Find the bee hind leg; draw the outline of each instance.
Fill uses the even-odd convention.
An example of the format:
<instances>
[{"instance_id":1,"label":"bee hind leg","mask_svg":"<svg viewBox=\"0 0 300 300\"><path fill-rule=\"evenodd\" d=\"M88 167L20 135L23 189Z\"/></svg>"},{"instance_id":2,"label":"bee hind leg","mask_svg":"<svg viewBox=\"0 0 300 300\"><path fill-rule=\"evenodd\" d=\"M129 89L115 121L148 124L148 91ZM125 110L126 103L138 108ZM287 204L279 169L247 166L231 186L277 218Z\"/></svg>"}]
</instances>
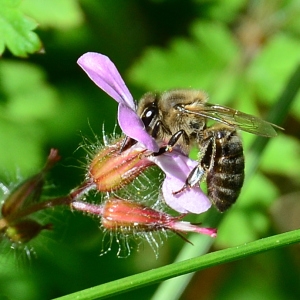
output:
<instances>
[{"instance_id":1,"label":"bee hind leg","mask_svg":"<svg viewBox=\"0 0 300 300\"><path fill-rule=\"evenodd\" d=\"M174 195L178 194L184 191L185 189L190 188L194 186L198 183L201 182L206 174L206 171L199 163L190 173L186 180L184 185L183 186L180 190L173 192Z\"/></svg>"},{"instance_id":2,"label":"bee hind leg","mask_svg":"<svg viewBox=\"0 0 300 300\"><path fill-rule=\"evenodd\" d=\"M203 153L201 157L197 166L191 171L186 180L185 183L181 189L172 193L175 195L182 192L187 188L191 188L199 183L201 183L207 175L208 171L212 168L213 164L213 158L215 154L216 148L213 138L210 136L205 140L203 140L201 147Z\"/></svg>"}]
</instances>

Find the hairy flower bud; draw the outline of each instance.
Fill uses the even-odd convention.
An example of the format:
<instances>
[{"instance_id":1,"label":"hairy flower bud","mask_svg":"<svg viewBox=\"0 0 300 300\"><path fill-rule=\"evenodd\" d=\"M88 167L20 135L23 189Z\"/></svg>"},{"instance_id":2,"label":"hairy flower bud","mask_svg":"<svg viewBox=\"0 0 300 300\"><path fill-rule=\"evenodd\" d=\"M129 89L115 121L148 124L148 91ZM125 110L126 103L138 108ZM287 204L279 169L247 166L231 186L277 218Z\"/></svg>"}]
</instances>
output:
<instances>
[{"instance_id":1,"label":"hairy flower bud","mask_svg":"<svg viewBox=\"0 0 300 300\"><path fill-rule=\"evenodd\" d=\"M46 204L39 202L45 181L45 176L47 172L60 158L56 149L51 149L44 167L40 172L25 180L18 185L15 189L8 193L7 197L4 200L1 210L2 218L0 218L0 231L2 235L10 240L11 242L20 244L28 242L39 234L43 230L52 228L51 224L42 225L36 221L27 217L39 210L49 207L55 202L51 201ZM59 204L63 204L63 200L57 199L61 201L55 201Z\"/></svg>"},{"instance_id":2,"label":"hairy flower bud","mask_svg":"<svg viewBox=\"0 0 300 300\"><path fill-rule=\"evenodd\" d=\"M24 219L14 224L10 225L6 228L5 234L8 239L12 242L17 243L26 243L28 242L39 234L42 230L46 229L47 230L51 230L52 228L52 224L41 225L36 221L28 219Z\"/></svg>"},{"instance_id":3,"label":"hairy flower bud","mask_svg":"<svg viewBox=\"0 0 300 300\"><path fill-rule=\"evenodd\" d=\"M71 205L73 209L101 217L101 223L104 228L111 231L119 231L123 233L129 233L144 232L166 230L170 230L174 232L195 232L208 235L212 237L216 237L216 229L210 228L203 228L189 222L181 221L184 215L174 217L164 212L156 210L139 203L132 201L114 197L107 200L103 204L99 205L78 201L74 201Z\"/></svg>"},{"instance_id":4,"label":"hairy flower bud","mask_svg":"<svg viewBox=\"0 0 300 300\"><path fill-rule=\"evenodd\" d=\"M184 215L175 217L163 212L133 201L118 198L114 197L107 200L102 204L98 205L80 201L75 201L71 203L71 207L75 210L84 212L88 214L100 217L102 227L105 233L109 235L108 247L103 248L101 255L106 253L111 250L112 241L114 236L119 248L117 254L118 257L126 257L131 253L130 239L141 239L147 241L157 257L159 248L162 242L159 236L153 236L162 232L165 236L168 231L172 231L188 242L189 242L181 233L194 232L207 235L216 238L217 230L213 228L204 228L192 223L181 221ZM103 245L107 244L103 239Z\"/></svg>"},{"instance_id":5,"label":"hairy flower bud","mask_svg":"<svg viewBox=\"0 0 300 300\"><path fill-rule=\"evenodd\" d=\"M101 149L93 158L89 167L89 176L94 184L96 184L97 188L100 192L109 192L120 189L131 182L146 169L155 163L148 160L145 156L146 149L135 145L128 149L122 151L122 147L124 139L119 139L114 144L108 145Z\"/></svg>"},{"instance_id":6,"label":"hairy flower bud","mask_svg":"<svg viewBox=\"0 0 300 300\"><path fill-rule=\"evenodd\" d=\"M104 228L111 230L118 231L118 230L132 232L133 230L138 231L153 231L158 230L166 224L172 219L178 220L178 218L175 218L168 215L132 201L125 200L116 198L108 199L103 206L102 218L101 222Z\"/></svg>"},{"instance_id":7,"label":"hairy flower bud","mask_svg":"<svg viewBox=\"0 0 300 300\"><path fill-rule=\"evenodd\" d=\"M113 198L106 201L103 206L102 217L102 223L103 227L110 230L126 232L141 231L157 231L165 229L177 232L196 232L209 235L216 238L216 230L209 228L202 228L188 222L180 221L185 216L182 215L175 217L160 211L158 211L146 206L132 201L117 198Z\"/></svg>"},{"instance_id":8,"label":"hairy flower bud","mask_svg":"<svg viewBox=\"0 0 300 300\"><path fill-rule=\"evenodd\" d=\"M13 216L16 214L27 205L34 203L38 201L41 195L42 189L44 185L44 180L46 172L57 162L60 158L56 149L51 149L50 154L49 154L45 165L43 169L38 173L20 183L13 191L12 190L4 201L1 209L1 213L4 218L9 222L10 218L14 223Z\"/></svg>"}]
</instances>

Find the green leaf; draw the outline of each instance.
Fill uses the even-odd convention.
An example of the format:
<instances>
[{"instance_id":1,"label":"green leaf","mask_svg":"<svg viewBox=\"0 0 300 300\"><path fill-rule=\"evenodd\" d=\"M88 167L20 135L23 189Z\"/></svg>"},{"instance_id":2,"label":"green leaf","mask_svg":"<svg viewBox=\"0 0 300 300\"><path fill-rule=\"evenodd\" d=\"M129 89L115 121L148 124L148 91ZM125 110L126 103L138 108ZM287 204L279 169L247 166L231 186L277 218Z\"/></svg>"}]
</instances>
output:
<instances>
[{"instance_id":1,"label":"green leaf","mask_svg":"<svg viewBox=\"0 0 300 300\"><path fill-rule=\"evenodd\" d=\"M0 150L0 164L3 170L16 170L17 166L22 172L23 176L40 165L44 155L42 148L42 144L46 137L44 125L43 121L50 120L58 110L58 96L56 90L46 82L44 72L37 66L24 62L0 60L0 94L3 101L0 102L0 138L2 146Z\"/></svg>"},{"instance_id":2,"label":"green leaf","mask_svg":"<svg viewBox=\"0 0 300 300\"><path fill-rule=\"evenodd\" d=\"M37 27L37 23L34 21L24 16L20 10L19 3L21 2L19 1L0 0L0 55L4 52L6 46L15 56L26 57L29 53L33 53L41 50L42 46L41 42L38 37L37 34L32 31Z\"/></svg>"},{"instance_id":3,"label":"green leaf","mask_svg":"<svg viewBox=\"0 0 300 300\"><path fill-rule=\"evenodd\" d=\"M278 34L271 38L252 63L248 71L248 75L258 94L263 101L268 100L269 104L273 102L284 87L289 76L294 69L298 64L300 60L300 40L288 34Z\"/></svg>"},{"instance_id":4,"label":"green leaf","mask_svg":"<svg viewBox=\"0 0 300 300\"><path fill-rule=\"evenodd\" d=\"M239 57L239 49L229 30L225 25L206 22L196 22L192 29L192 34L195 39L190 40L179 38L174 40L168 49L153 48L149 48L135 65L130 69L129 76L133 82L150 90L161 90L173 88L188 88L203 89L207 91L218 100L214 102L223 103L226 98L230 97L236 87L238 75L234 66ZM149 76L149 74L155 74L155 76ZM218 50L222 47L222 51Z\"/></svg>"},{"instance_id":5,"label":"green leaf","mask_svg":"<svg viewBox=\"0 0 300 300\"><path fill-rule=\"evenodd\" d=\"M213 1L208 1L212 5L208 6L208 13L212 19L213 19L224 22L230 22L234 20L237 16L239 11L245 7L246 1L244 0L230 0L228 1L217 0Z\"/></svg>"},{"instance_id":6,"label":"green leaf","mask_svg":"<svg viewBox=\"0 0 300 300\"><path fill-rule=\"evenodd\" d=\"M267 155L264 155L261 163L261 167L263 170L274 174L285 175L295 179L299 178L299 173L300 159L299 155L300 151L300 146L299 141L295 138L285 135L281 134L270 141L270 144L267 150Z\"/></svg>"},{"instance_id":7,"label":"green leaf","mask_svg":"<svg viewBox=\"0 0 300 300\"><path fill-rule=\"evenodd\" d=\"M6 97L6 103L3 107L4 111L3 115L11 120L22 123L27 121L31 122L35 120L42 120L47 119L53 115L56 110L58 102L58 96L54 88L52 87L46 82L44 73L40 68L31 64L25 62L1 61L0 64L0 75L2 79L0 86L0 88Z\"/></svg>"},{"instance_id":8,"label":"green leaf","mask_svg":"<svg viewBox=\"0 0 300 300\"><path fill-rule=\"evenodd\" d=\"M35 169L39 167L43 162L44 153L41 146L44 137L43 136L38 128L33 128L29 126L21 126L14 123L9 122L0 118L0 138L2 147L0 149L0 164L2 170L6 171L6 176L9 171L12 173L8 177L14 177L15 170L21 170L21 175L24 176L30 173Z\"/></svg>"},{"instance_id":9,"label":"green leaf","mask_svg":"<svg viewBox=\"0 0 300 300\"><path fill-rule=\"evenodd\" d=\"M21 4L21 9L24 13L37 21L41 27L50 27L60 29L68 29L82 24L84 18L78 2L73 0L45 0L41 1L31 0L23 0Z\"/></svg>"}]
</instances>

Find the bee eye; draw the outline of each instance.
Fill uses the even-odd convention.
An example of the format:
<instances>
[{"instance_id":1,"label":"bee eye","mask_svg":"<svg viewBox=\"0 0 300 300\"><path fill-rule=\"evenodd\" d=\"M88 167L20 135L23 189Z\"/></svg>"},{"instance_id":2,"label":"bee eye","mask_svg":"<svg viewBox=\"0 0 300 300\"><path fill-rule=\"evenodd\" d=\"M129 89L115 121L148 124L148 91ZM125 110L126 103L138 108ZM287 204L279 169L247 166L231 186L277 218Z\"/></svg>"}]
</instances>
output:
<instances>
[{"instance_id":1,"label":"bee eye","mask_svg":"<svg viewBox=\"0 0 300 300\"><path fill-rule=\"evenodd\" d=\"M156 114L156 108L152 107L151 107L147 109L146 109L141 119L142 119L143 122L146 127L149 125L155 116Z\"/></svg>"}]
</instances>

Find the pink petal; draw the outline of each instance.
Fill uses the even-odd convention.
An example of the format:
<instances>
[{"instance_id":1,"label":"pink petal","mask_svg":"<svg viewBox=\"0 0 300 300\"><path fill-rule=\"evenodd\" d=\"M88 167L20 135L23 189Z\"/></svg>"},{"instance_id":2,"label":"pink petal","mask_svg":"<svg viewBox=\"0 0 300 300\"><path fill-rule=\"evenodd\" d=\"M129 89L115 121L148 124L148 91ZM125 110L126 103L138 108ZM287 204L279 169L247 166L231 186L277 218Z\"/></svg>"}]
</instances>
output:
<instances>
[{"instance_id":1,"label":"pink petal","mask_svg":"<svg viewBox=\"0 0 300 300\"><path fill-rule=\"evenodd\" d=\"M138 141L146 147L146 149L156 152L160 149L159 148L156 142L146 131L144 125L142 121L136 113L135 111L134 111L125 104L119 104L118 111L118 118L119 124L122 130L125 134L133 139Z\"/></svg>"},{"instance_id":2,"label":"pink petal","mask_svg":"<svg viewBox=\"0 0 300 300\"><path fill-rule=\"evenodd\" d=\"M193 168L197 165L197 161L195 161L191 159L185 155L175 149L174 148L172 152L167 152L162 155L149 157L150 161L151 160L161 168L167 176L172 177L174 177L185 182L186 179Z\"/></svg>"},{"instance_id":3,"label":"pink petal","mask_svg":"<svg viewBox=\"0 0 300 300\"><path fill-rule=\"evenodd\" d=\"M165 202L172 208L177 211L181 213L194 213L198 214L203 212L207 210L211 207L211 202L207 197L201 190L198 185L187 189L175 195L173 193L179 190L184 186L186 179L191 171L197 164L197 162L190 159L174 149L172 153L166 153L163 155L149 158L154 162L165 172L166 176L162 187L162 191L164 196Z\"/></svg>"},{"instance_id":4,"label":"pink petal","mask_svg":"<svg viewBox=\"0 0 300 300\"><path fill-rule=\"evenodd\" d=\"M77 62L87 74L93 82L119 103L118 116L118 121L123 132L128 136L140 142L148 149L155 152L160 149L155 141L146 131L143 123L136 113L135 108L135 104L131 95L116 67L108 57L98 53L88 52L80 57Z\"/></svg>"},{"instance_id":5,"label":"pink petal","mask_svg":"<svg viewBox=\"0 0 300 300\"><path fill-rule=\"evenodd\" d=\"M167 176L164 181L162 188L162 190L166 204L175 210L181 213L193 213L198 214L202 213L206 211L211 207L211 203L205 194L201 190L198 186L191 187L175 195L172 193L179 190L183 187L185 180L180 180L174 176L172 177Z\"/></svg>"},{"instance_id":6,"label":"pink petal","mask_svg":"<svg viewBox=\"0 0 300 300\"><path fill-rule=\"evenodd\" d=\"M114 99L118 102L125 104L134 110L135 110L135 104L132 96L119 73L117 69L111 60L107 56L97 53L89 52L84 54L79 58L77 62L81 68L85 71L92 81Z\"/></svg>"}]
</instances>

